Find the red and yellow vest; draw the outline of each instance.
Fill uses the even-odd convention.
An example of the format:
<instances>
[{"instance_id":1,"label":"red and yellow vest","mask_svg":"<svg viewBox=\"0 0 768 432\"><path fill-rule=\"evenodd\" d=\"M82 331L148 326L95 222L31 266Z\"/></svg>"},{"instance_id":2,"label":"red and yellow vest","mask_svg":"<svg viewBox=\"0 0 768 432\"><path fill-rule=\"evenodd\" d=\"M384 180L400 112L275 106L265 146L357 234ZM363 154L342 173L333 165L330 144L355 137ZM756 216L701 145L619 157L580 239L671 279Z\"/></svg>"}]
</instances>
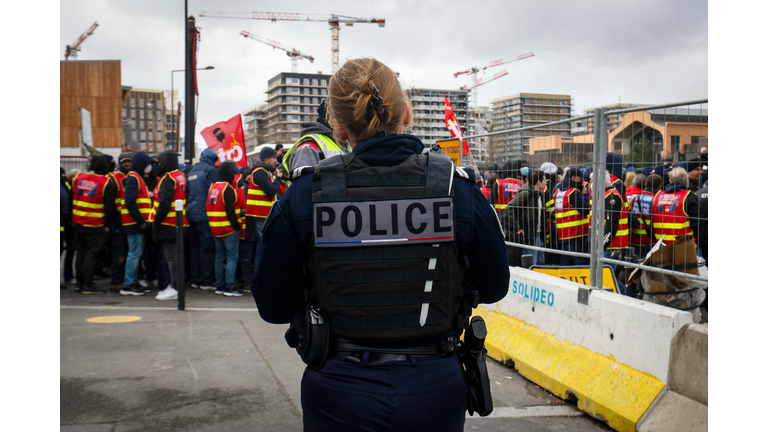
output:
<instances>
[{"instance_id":1,"label":"red and yellow vest","mask_svg":"<svg viewBox=\"0 0 768 432\"><path fill-rule=\"evenodd\" d=\"M667 245L674 242L678 236L689 235L693 235L692 231L690 227L689 217L685 212L685 200L692 191L685 189L672 193L666 193L660 190L654 197L651 208L654 236L657 241L663 238L663 244Z\"/></svg>"},{"instance_id":2,"label":"red and yellow vest","mask_svg":"<svg viewBox=\"0 0 768 432\"><path fill-rule=\"evenodd\" d=\"M116 183L117 188L115 196L115 203L117 212L121 212L123 205L123 188L122 181L126 175L119 171L110 173L110 176L114 178Z\"/></svg>"},{"instance_id":3,"label":"red and yellow vest","mask_svg":"<svg viewBox=\"0 0 768 432\"><path fill-rule=\"evenodd\" d=\"M640 193L634 196L630 205L633 214L637 216L640 221L640 225L630 233L630 244L633 246L650 246L654 244L653 240L646 232L647 227L650 226L650 207L654 197L652 193L645 191L641 191Z\"/></svg>"},{"instance_id":4,"label":"red and yellow vest","mask_svg":"<svg viewBox=\"0 0 768 432\"><path fill-rule=\"evenodd\" d=\"M509 202L511 202L517 194L519 190L523 185L521 181L509 178L511 179L501 179L497 180L498 186L498 194L494 207L496 211L500 211L505 210Z\"/></svg>"},{"instance_id":5,"label":"red and yellow vest","mask_svg":"<svg viewBox=\"0 0 768 432\"><path fill-rule=\"evenodd\" d=\"M210 227L212 232L215 237L220 237L228 235L234 232L239 227L233 227L227 217L224 196L224 191L228 188L232 188L234 193L235 199L234 205L236 214L240 213L240 203L238 199L236 190L228 182L216 182L211 185L208 192L208 196L206 202L206 210Z\"/></svg>"},{"instance_id":6,"label":"red and yellow vest","mask_svg":"<svg viewBox=\"0 0 768 432\"><path fill-rule=\"evenodd\" d=\"M99 227L104 226L105 221L104 206L104 191L109 180L108 175L100 175L89 173L78 173L73 180L73 203L72 222L88 227Z\"/></svg>"},{"instance_id":7,"label":"red and yellow vest","mask_svg":"<svg viewBox=\"0 0 768 432\"><path fill-rule=\"evenodd\" d=\"M487 200L490 194L491 189L487 187L481 187L481 191L483 195L484 195Z\"/></svg>"},{"instance_id":8,"label":"red and yellow vest","mask_svg":"<svg viewBox=\"0 0 768 432\"><path fill-rule=\"evenodd\" d=\"M276 200L276 195L271 198L267 198L265 194L261 189L254 181L255 176L257 171L262 170L267 174L270 182L274 182L275 176L262 167L260 167L253 171L249 185L247 197L246 216L262 218L266 218L268 215L272 205Z\"/></svg>"},{"instance_id":9,"label":"red and yellow vest","mask_svg":"<svg viewBox=\"0 0 768 432\"><path fill-rule=\"evenodd\" d=\"M159 188L163 181L167 178L174 182L174 195L171 207L165 218L160 224L173 227L176 227L176 219L175 200L182 199L184 208L182 214L183 224L184 228L190 226L186 217L186 179L184 174L178 170L174 170L165 174L158 182L153 193L153 206L148 219L149 222L154 222L159 204Z\"/></svg>"},{"instance_id":10,"label":"red and yellow vest","mask_svg":"<svg viewBox=\"0 0 768 432\"><path fill-rule=\"evenodd\" d=\"M129 172L123 179L121 183L123 199L122 200L123 205L121 206L122 224L124 226L137 224L136 222L130 214L128 210L125 206L124 191L124 182L129 176L137 179L139 189L138 194L136 199L136 203L141 214L145 220L149 219L152 206L151 200L145 183L141 177L134 172Z\"/></svg>"},{"instance_id":11,"label":"red and yellow vest","mask_svg":"<svg viewBox=\"0 0 768 432\"><path fill-rule=\"evenodd\" d=\"M564 240L586 236L589 230L588 217L584 216L574 207L569 204L568 198L572 193L576 192L576 188L571 188L565 191L558 189L556 190L554 204L558 240Z\"/></svg>"}]
</instances>

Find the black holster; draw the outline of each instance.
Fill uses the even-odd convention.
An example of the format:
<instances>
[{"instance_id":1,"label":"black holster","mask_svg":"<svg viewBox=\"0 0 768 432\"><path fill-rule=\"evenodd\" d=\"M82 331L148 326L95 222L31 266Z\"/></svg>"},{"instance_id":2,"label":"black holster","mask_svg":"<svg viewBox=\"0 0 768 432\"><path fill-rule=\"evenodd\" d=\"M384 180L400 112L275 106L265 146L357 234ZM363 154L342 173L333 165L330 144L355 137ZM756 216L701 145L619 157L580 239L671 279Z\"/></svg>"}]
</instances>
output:
<instances>
[{"instance_id":1,"label":"black holster","mask_svg":"<svg viewBox=\"0 0 768 432\"><path fill-rule=\"evenodd\" d=\"M308 305L297 313L291 325L285 334L285 339L289 346L296 349L302 360L313 370L320 370L328 359L330 342L329 341L330 335L329 326L318 310L311 305Z\"/></svg>"},{"instance_id":2,"label":"black holster","mask_svg":"<svg viewBox=\"0 0 768 432\"><path fill-rule=\"evenodd\" d=\"M493 403L490 388L490 382L486 362L487 350L483 347L487 332L486 326L482 317L474 316L464 334L464 340L459 344L458 355L463 375L468 385L467 410L471 416L476 412L481 416L488 416L493 411Z\"/></svg>"}]
</instances>

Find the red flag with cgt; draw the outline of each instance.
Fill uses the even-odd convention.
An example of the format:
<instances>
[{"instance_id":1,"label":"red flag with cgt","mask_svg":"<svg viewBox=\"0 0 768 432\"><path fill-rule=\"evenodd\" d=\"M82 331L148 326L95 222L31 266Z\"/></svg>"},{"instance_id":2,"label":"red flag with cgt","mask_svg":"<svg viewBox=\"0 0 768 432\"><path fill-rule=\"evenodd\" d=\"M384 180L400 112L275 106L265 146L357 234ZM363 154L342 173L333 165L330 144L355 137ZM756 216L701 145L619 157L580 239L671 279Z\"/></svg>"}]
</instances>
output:
<instances>
[{"instance_id":1,"label":"red flag with cgt","mask_svg":"<svg viewBox=\"0 0 768 432\"><path fill-rule=\"evenodd\" d=\"M219 161L215 164L217 165L226 160L233 160L241 167L247 166L246 148L244 142L244 136L241 115L237 114L236 116L224 122L217 123L204 129L201 133L208 147L216 151Z\"/></svg>"}]
</instances>

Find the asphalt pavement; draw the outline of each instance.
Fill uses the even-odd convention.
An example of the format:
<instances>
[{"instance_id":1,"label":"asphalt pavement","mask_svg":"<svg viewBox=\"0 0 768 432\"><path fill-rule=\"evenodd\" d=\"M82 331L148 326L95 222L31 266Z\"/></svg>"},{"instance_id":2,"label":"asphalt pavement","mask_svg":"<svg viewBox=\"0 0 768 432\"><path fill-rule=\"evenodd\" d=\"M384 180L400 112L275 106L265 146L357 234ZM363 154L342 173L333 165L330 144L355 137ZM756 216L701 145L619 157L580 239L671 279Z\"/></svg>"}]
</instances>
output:
<instances>
[{"instance_id":1,"label":"asphalt pavement","mask_svg":"<svg viewBox=\"0 0 768 432\"><path fill-rule=\"evenodd\" d=\"M61 291L60 310L60 431L254 431L302 431L300 383L305 365L282 337L288 325L272 325L261 320L251 295L228 298L206 291L187 289L186 311L178 311L176 301L155 301L156 289L146 296L134 297L110 293L99 295L81 295L69 287ZM466 431L611 431L607 425L585 415L571 403L561 400L522 377L512 368L490 361L489 370L495 409L488 418L467 417ZM95 283L106 288L109 280L103 279Z\"/></svg>"}]
</instances>

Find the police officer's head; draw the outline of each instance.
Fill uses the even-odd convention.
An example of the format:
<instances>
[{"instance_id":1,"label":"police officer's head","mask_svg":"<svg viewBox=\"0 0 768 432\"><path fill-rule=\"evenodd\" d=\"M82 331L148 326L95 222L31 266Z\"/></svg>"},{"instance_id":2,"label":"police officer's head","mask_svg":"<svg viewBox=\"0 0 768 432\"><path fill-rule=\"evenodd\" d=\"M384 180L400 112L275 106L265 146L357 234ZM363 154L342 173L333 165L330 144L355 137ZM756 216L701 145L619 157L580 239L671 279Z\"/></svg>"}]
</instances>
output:
<instances>
[{"instance_id":1,"label":"police officer's head","mask_svg":"<svg viewBox=\"0 0 768 432\"><path fill-rule=\"evenodd\" d=\"M336 136L353 146L381 132L393 134L402 132L403 127L409 126L413 120L410 104L401 87L397 77L391 69L382 63L372 58L363 58L348 61L331 77L329 85L329 122Z\"/></svg>"}]
</instances>

